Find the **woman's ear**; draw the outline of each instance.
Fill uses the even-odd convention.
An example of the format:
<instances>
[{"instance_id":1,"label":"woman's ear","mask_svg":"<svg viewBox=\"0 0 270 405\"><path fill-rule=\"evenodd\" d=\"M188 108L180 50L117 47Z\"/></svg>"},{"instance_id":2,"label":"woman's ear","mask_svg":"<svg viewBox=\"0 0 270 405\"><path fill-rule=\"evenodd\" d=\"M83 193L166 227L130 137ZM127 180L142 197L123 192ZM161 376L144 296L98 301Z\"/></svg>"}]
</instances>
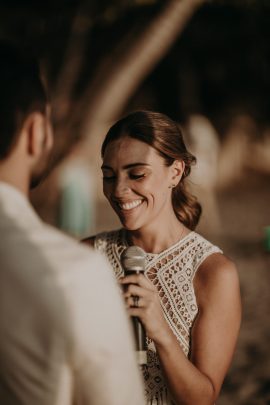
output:
<instances>
[{"instance_id":1,"label":"woman's ear","mask_svg":"<svg viewBox=\"0 0 270 405\"><path fill-rule=\"evenodd\" d=\"M24 130L26 134L27 138L27 151L28 155L34 158L37 158L43 153L46 140L46 128L45 117L42 113L36 112L32 112L28 117L24 124Z\"/></svg>"},{"instance_id":2,"label":"woman's ear","mask_svg":"<svg viewBox=\"0 0 270 405\"><path fill-rule=\"evenodd\" d=\"M45 137L44 144L46 151L50 151L52 149L54 141L53 134L53 130L51 120L51 109L50 105L47 105L46 107L45 126Z\"/></svg>"},{"instance_id":3,"label":"woman's ear","mask_svg":"<svg viewBox=\"0 0 270 405\"><path fill-rule=\"evenodd\" d=\"M172 165L171 167L172 169L172 175L171 179L172 183L172 187L175 187L180 181L184 172L185 168L185 164L183 160L175 160Z\"/></svg>"}]
</instances>

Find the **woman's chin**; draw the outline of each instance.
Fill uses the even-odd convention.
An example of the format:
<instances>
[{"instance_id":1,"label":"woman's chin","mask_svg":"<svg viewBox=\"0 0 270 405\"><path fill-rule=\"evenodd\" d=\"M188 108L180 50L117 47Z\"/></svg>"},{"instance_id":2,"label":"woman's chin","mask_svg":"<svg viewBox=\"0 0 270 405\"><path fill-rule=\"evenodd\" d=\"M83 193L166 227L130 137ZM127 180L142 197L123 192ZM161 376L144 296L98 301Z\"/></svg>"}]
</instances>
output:
<instances>
[{"instance_id":1,"label":"woman's chin","mask_svg":"<svg viewBox=\"0 0 270 405\"><path fill-rule=\"evenodd\" d=\"M123 227L124 228L129 231L135 231L139 229L140 228L139 224L138 224L133 221L127 221L122 219L124 218L119 218L121 223Z\"/></svg>"},{"instance_id":2,"label":"woman's chin","mask_svg":"<svg viewBox=\"0 0 270 405\"><path fill-rule=\"evenodd\" d=\"M123 223L122 224L123 226L126 230L131 231L135 231L139 228L137 227L133 225L133 226L129 224Z\"/></svg>"}]
</instances>

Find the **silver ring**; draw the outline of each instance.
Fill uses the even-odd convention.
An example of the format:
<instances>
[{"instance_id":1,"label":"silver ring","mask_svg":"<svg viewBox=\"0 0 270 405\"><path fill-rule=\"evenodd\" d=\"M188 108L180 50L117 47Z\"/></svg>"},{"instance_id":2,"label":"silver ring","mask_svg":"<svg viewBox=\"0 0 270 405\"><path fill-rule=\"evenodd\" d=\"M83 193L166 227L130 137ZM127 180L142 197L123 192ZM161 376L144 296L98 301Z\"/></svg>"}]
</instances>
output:
<instances>
[{"instance_id":1,"label":"silver ring","mask_svg":"<svg viewBox=\"0 0 270 405\"><path fill-rule=\"evenodd\" d=\"M139 306L139 296L133 296L133 307L138 308Z\"/></svg>"}]
</instances>

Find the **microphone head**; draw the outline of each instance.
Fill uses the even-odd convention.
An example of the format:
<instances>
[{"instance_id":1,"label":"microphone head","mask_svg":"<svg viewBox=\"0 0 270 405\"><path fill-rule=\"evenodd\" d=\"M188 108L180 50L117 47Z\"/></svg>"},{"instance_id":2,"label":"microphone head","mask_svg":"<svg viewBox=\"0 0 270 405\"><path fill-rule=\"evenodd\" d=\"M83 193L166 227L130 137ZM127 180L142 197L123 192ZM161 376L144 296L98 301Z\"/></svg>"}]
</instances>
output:
<instances>
[{"instance_id":1,"label":"microphone head","mask_svg":"<svg viewBox=\"0 0 270 405\"><path fill-rule=\"evenodd\" d=\"M143 249L137 246L130 246L123 251L121 255L121 263L127 275L127 272L143 272L145 271L146 259L146 254Z\"/></svg>"}]
</instances>

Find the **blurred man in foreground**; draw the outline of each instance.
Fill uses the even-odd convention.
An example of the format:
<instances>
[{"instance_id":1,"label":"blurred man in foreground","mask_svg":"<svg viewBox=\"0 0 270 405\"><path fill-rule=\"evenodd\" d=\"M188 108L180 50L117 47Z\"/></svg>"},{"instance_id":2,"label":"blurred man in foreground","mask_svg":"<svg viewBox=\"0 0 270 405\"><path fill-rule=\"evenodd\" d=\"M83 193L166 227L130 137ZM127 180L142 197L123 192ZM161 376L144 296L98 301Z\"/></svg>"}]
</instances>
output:
<instances>
[{"instance_id":1,"label":"blurred man in foreground","mask_svg":"<svg viewBox=\"0 0 270 405\"><path fill-rule=\"evenodd\" d=\"M40 81L37 66L10 46L0 43L0 403L4 405L89 405L138 405L143 403L141 383L135 360L127 318L112 274L103 258L43 223L33 210L28 200L29 186L38 184L44 173L49 152L52 146L52 134L44 90Z\"/></svg>"}]
</instances>

